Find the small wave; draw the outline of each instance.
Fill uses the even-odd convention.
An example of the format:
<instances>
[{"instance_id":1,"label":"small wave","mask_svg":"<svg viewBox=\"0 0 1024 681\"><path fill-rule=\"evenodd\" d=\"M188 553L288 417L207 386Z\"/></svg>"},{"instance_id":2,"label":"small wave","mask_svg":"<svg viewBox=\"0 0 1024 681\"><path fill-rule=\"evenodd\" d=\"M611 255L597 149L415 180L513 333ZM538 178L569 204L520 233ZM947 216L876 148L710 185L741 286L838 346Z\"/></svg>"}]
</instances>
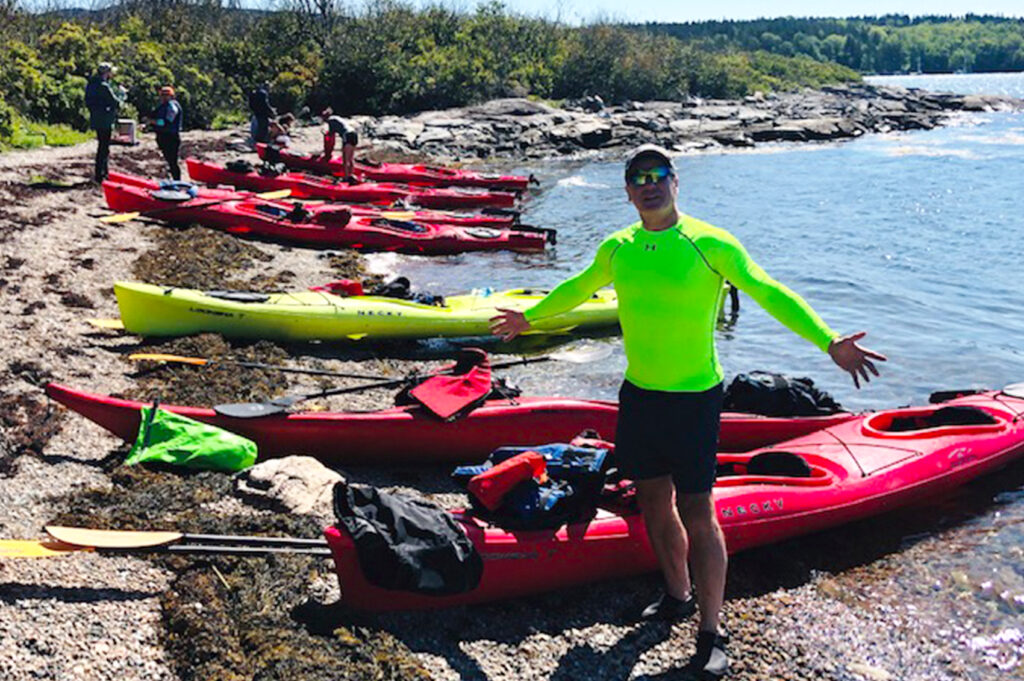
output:
<instances>
[{"instance_id":1,"label":"small wave","mask_svg":"<svg viewBox=\"0 0 1024 681\"><path fill-rule=\"evenodd\" d=\"M919 145L904 145L884 150L886 154L892 156L915 156L940 158L944 157L965 159L970 160L978 160L982 157L972 151L965 149L942 148Z\"/></svg>"},{"instance_id":2,"label":"small wave","mask_svg":"<svg viewBox=\"0 0 1024 681\"><path fill-rule=\"evenodd\" d=\"M991 145L1014 146L1019 146L1024 145L1024 134L1017 132L1006 132L1008 133L991 136L963 137L964 140L979 144Z\"/></svg>"},{"instance_id":3,"label":"small wave","mask_svg":"<svg viewBox=\"0 0 1024 681\"><path fill-rule=\"evenodd\" d=\"M576 187L602 189L610 189L610 186L602 183L598 183L590 182L581 175L574 175L569 177L561 179L557 182L557 186L562 187Z\"/></svg>"},{"instance_id":4,"label":"small wave","mask_svg":"<svg viewBox=\"0 0 1024 681\"><path fill-rule=\"evenodd\" d=\"M370 273L384 276L396 274L399 267L399 255L392 252L386 253L369 253L365 255L367 269Z\"/></svg>"}]
</instances>

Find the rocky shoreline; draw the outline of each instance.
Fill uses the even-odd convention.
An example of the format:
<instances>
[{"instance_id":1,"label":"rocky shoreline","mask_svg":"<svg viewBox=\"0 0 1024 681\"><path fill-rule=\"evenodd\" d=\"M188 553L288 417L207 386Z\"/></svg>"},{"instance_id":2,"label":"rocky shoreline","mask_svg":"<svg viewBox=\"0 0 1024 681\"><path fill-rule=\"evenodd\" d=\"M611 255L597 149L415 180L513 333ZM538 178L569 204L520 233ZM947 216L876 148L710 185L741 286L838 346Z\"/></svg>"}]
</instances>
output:
<instances>
[{"instance_id":1,"label":"rocky shoreline","mask_svg":"<svg viewBox=\"0 0 1024 681\"><path fill-rule=\"evenodd\" d=\"M457 680L676 679L693 646L694 623L637 625L631 614L658 591L658 578L650 576L450 612L394 614L367 620L325 609L320 633L303 637L311 622L288 609L305 597L316 607L338 599L329 564L255 565L250 576L209 565L90 555L50 561L0 560L0 677L14 681L34 679L124 681L185 678L321 679L360 678L305 674L295 660L305 653L292 645L313 640L331 648L303 662L312 666L329 654L375 665L372 678ZM140 387L123 355L144 346L138 339L96 333L83 320L117 315L109 284L130 275L141 258L166 255L165 228L150 223L101 226L102 199L94 186L36 190L25 186L34 175L75 181L89 175L93 145L0 155L0 330L9 341L0 374L0 532L5 537L37 537L45 524L84 507L83 496L117 493L129 511L154 498L146 526L269 517L265 502L251 506L255 483L237 484L224 478L126 472L116 465L125 447L95 425L44 402L40 387L49 379L104 393L127 393ZM962 641L974 635L969 616L957 612L955 636L926 628L899 596L914 589L963 588L962 609L976 603L960 580L940 573L921 576L887 564L886 557L907 551L902 537L936 529L892 530L893 518L882 519L738 556L732 563L725 616L734 638L735 680L967 680ZM858 85L819 92L758 96L739 102L662 102L605 107L593 99L562 109L526 100L502 100L468 108L410 116L356 119L374 154L517 163L538 168L548 159L617 157L634 144L653 140L681 152L723 150L783 141L841 140L877 132L935 127L957 112L1024 108L1018 99L967 97ZM218 277L248 282L277 281L297 289L341 276L320 253L246 241L258 254ZM462 504L443 468L351 468L343 472L351 480L423 491L447 506ZM263 362L283 358L328 369L405 373L411 365L394 360L342 361L317 348L279 348ZM246 638L254 628L268 631L281 642L251 641L228 676L201 666L205 652ZM162 166L149 139L140 148L114 150L112 166L141 174L157 174ZM227 161L228 133L189 132L183 152ZM276 606L280 618L263 624L263 605L242 583L257 578L290 591ZM159 387L166 400L182 399L188 369L175 369ZM391 395L379 393L332 407L368 409L384 405ZM312 152L320 144L315 128L297 130L295 147ZM160 494L179 483L204 504L182 492L176 510ZM912 549L922 558L944 546L941 533ZM320 386L290 382L273 389L292 393ZM252 669L253 658L277 664L272 672ZM209 639L200 642L202 620L216 624ZM530 391L528 373L512 376ZM180 238L196 249L197 240L182 231ZM200 580L206 590L185 589Z\"/></svg>"},{"instance_id":2,"label":"rocky shoreline","mask_svg":"<svg viewBox=\"0 0 1024 681\"><path fill-rule=\"evenodd\" d=\"M848 140L869 133L930 129L940 125L954 113L1023 109L1024 101L1002 96L958 95L903 88L855 84L789 93L751 95L741 100L702 100L634 102L608 107L597 97L566 103L565 109L526 99L503 99L468 107L419 113L411 116L359 117L355 119L375 147L399 154L414 154L455 161L475 159L546 159L569 156L610 156L645 142L654 142L681 153L728 148L748 148L772 142L816 142Z\"/></svg>"}]
</instances>

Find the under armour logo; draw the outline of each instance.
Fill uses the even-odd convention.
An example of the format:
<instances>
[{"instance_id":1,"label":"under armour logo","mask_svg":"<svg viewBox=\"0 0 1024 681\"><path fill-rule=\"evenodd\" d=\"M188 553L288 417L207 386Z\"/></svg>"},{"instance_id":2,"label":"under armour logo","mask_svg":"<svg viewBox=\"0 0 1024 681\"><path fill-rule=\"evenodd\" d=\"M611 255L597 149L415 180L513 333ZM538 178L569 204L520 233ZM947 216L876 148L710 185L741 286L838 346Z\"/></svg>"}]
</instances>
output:
<instances>
[{"instance_id":1,"label":"under armour logo","mask_svg":"<svg viewBox=\"0 0 1024 681\"><path fill-rule=\"evenodd\" d=\"M644 246L644 250L647 251L655 251L656 249L656 245L654 244L645 244Z\"/></svg>"}]
</instances>

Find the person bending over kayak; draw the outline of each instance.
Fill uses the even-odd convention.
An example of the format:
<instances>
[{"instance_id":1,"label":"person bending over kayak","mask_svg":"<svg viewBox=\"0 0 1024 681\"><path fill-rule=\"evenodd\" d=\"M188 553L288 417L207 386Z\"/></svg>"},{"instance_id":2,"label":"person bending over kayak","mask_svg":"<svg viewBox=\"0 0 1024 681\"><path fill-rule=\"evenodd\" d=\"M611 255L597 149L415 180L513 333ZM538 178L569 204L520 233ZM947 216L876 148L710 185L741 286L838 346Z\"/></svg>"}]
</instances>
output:
<instances>
[{"instance_id":1,"label":"person bending over kayak","mask_svg":"<svg viewBox=\"0 0 1024 681\"><path fill-rule=\"evenodd\" d=\"M627 368L620 392L619 420L615 436L617 464L624 474L634 479L647 532L665 579L665 591L640 614L643 619L682 619L701 609L696 651L686 670L706 678L727 674L726 633L719 625L727 568L726 548L711 494L715 476L723 375L714 344L714 331L725 279L746 293L791 330L830 355L838 366L851 374L856 386L878 372L872 360L886 360L884 356L858 345L865 332L839 337L799 296L767 275L751 258L735 236L680 212L677 207L678 179L667 151L654 145L643 145L627 156L625 172L627 194L641 220L611 235L600 245L592 265L559 285L525 313L502 308L492 320L492 332L507 342L530 328L531 322L566 312L588 299L598 289L613 282L617 294Z\"/></svg>"},{"instance_id":2,"label":"person bending over kayak","mask_svg":"<svg viewBox=\"0 0 1024 681\"><path fill-rule=\"evenodd\" d=\"M336 143L336 139L339 135L342 140L342 158L343 164L342 173L344 178L348 179L354 177L354 160L355 150L358 143L358 135L354 127L347 121L341 117L333 114L332 109L328 108L322 112L321 117L326 125L323 138L323 154L324 160L330 161Z\"/></svg>"}]
</instances>

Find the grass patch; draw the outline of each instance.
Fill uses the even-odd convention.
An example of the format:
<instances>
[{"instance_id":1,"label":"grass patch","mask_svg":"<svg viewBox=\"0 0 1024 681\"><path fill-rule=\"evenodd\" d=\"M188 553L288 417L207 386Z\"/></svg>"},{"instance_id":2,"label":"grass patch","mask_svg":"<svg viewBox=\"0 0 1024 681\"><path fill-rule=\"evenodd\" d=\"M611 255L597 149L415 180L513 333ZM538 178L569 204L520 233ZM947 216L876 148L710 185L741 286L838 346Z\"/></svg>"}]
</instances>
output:
<instances>
[{"instance_id":1,"label":"grass patch","mask_svg":"<svg viewBox=\"0 0 1024 681\"><path fill-rule=\"evenodd\" d=\"M215 114L211 122L210 128L213 130L224 130L233 129L247 122L250 119L242 112L236 111L234 112L219 112Z\"/></svg>"},{"instance_id":2,"label":"grass patch","mask_svg":"<svg viewBox=\"0 0 1024 681\"><path fill-rule=\"evenodd\" d=\"M52 146L69 146L81 143L92 139L94 135L90 132L82 132L64 124L57 124L41 123L18 117L13 122L13 130L10 136L0 140L0 149L28 149L37 148L45 145Z\"/></svg>"}]
</instances>

